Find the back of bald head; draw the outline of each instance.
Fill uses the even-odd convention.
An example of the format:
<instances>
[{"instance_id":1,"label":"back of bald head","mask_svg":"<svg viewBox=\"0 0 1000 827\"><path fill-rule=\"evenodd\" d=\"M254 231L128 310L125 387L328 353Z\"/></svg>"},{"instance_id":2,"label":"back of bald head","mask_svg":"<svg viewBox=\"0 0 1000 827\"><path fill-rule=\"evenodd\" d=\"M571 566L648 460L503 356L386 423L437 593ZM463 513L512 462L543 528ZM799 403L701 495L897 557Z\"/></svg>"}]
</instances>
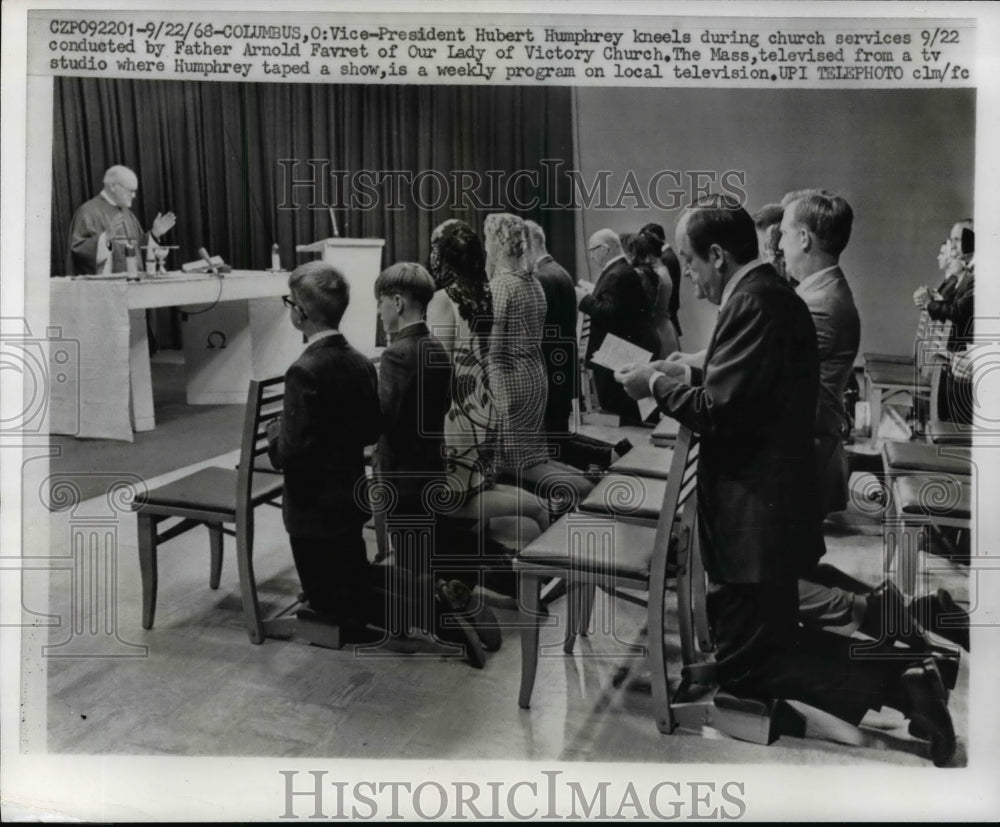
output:
<instances>
[{"instance_id":1,"label":"back of bald head","mask_svg":"<svg viewBox=\"0 0 1000 827\"><path fill-rule=\"evenodd\" d=\"M530 249L536 252L544 252L546 249L546 237L544 231L540 225L536 221L526 219L524 223L527 229Z\"/></svg>"},{"instance_id":2,"label":"back of bald head","mask_svg":"<svg viewBox=\"0 0 1000 827\"><path fill-rule=\"evenodd\" d=\"M114 165L105 172L102 184L106 187L115 184L124 184L133 189L137 181L137 175L129 168L122 165Z\"/></svg>"},{"instance_id":3,"label":"back of bald head","mask_svg":"<svg viewBox=\"0 0 1000 827\"><path fill-rule=\"evenodd\" d=\"M610 255L617 255L621 253L622 249L620 239L616 232L608 228L604 228L593 233L588 242L588 250L603 245L608 249Z\"/></svg>"}]
</instances>

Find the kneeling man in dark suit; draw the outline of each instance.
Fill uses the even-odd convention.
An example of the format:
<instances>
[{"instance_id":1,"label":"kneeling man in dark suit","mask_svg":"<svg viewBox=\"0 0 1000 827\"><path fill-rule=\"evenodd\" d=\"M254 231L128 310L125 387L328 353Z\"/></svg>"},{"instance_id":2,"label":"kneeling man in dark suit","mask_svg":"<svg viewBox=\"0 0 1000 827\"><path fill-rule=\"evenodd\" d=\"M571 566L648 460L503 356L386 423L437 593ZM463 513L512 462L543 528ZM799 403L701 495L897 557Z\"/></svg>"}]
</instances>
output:
<instances>
[{"instance_id":1,"label":"kneeling man in dark suit","mask_svg":"<svg viewBox=\"0 0 1000 827\"><path fill-rule=\"evenodd\" d=\"M710 195L683 212L677 227L677 247L683 267L698 292L720 308L702 368L660 361L616 374L633 399L653 395L661 411L701 435L697 482L699 540L709 581L708 608L716 644L717 677L720 685L735 694L802 701L857 725L867 710L889 705L911 718L911 731L930 740L933 762L946 765L955 751L955 737L941 678L932 659L852 659L848 639L820 632L799 629L797 578L813 568L825 548L820 526L813 442L819 373L816 333L806 304L770 265L758 259L758 243L753 220L733 197Z\"/></svg>"}]
</instances>

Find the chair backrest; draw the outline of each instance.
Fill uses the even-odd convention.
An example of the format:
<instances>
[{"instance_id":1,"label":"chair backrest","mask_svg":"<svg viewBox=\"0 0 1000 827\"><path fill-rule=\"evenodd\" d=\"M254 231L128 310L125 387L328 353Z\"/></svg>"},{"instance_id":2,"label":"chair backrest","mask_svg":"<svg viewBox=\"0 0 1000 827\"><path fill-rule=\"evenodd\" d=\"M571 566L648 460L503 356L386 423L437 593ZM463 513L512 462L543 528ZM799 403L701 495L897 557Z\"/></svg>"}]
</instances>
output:
<instances>
[{"instance_id":1,"label":"chair backrest","mask_svg":"<svg viewBox=\"0 0 1000 827\"><path fill-rule=\"evenodd\" d=\"M930 318L925 309L922 315L927 317L923 327L923 332L915 342L915 365L917 369L919 378L926 382L931 382L935 367L935 360L933 355L937 352L946 350L953 325L951 321L936 321Z\"/></svg>"},{"instance_id":2,"label":"chair backrest","mask_svg":"<svg viewBox=\"0 0 1000 827\"><path fill-rule=\"evenodd\" d=\"M691 592L681 593L688 589L704 588L703 575L699 560L694 559L698 553L696 538L697 530L696 511L697 466L699 450L699 437L686 426L681 426L676 441L660 516L658 521L650 572L650 599L663 593L667 583L669 547L676 520L680 516L678 531L678 564L690 563L684 590L678 582L678 600L681 629L682 655L686 664L695 661Z\"/></svg>"},{"instance_id":3,"label":"chair backrest","mask_svg":"<svg viewBox=\"0 0 1000 827\"><path fill-rule=\"evenodd\" d=\"M924 308L920 310L916 332L913 345L913 356L915 365L918 362L922 345L926 338L928 330L928 326L931 321L928 311Z\"/></svg>"},{"instance_id":4,"label":"chair backrest","mask_svg":"<svg viewBox=\"0 0 1000 827\"><path fill-rule=\"evenodd\" d=\"M930 374L929 383L930 390L929 409L930 414L927 429L927 435L933 443L971 444L975 430L974 424L960 424L952 420L964 413L971 413L967 406L974 405L971 396L953 395L949 402L951 409L951 420L944 420L941 415L941 402L945 380L951 373L949 361L939 356L935 357L927 355L927 368ZM951 389L953 393L957 390L958 385L952 384Z\"/></svg>"},{"instance_id":5,"label":"chair backrest","mask_svg":"<svg viewBox=\"0 0 1000 827\"><path fill-rule=\"evenodd\" d=\"M284 376L280 376L259 380L251 380L249 384L241 443L241 450L237 476L237 519L249 512L254 474L269 470L258 460L262 456L266 458L268 452L267 429L270 422L279 419L282 413L284 393Z\"/></svg>"}]
</instances>

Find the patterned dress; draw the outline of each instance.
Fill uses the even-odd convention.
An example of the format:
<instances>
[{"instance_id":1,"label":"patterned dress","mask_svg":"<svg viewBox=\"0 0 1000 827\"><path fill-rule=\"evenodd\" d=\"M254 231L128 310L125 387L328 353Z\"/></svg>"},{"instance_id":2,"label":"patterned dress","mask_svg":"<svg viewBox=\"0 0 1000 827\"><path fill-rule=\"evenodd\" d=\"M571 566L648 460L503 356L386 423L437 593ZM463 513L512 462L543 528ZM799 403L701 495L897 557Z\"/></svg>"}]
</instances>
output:
<instances>
[{"instance_id":1,"label":"patterned dress","mask_svg":"<svg viewBox=\"0 0 1000 827\"><path fill-rule=\"evenodd\" d=\"M546 443L542 428L547 396L547 382L541 346L546 308L546 300L542 287L529 272L501 272L489 282L493 300L494 324L490 339L489 370L490 387L498 417L496 462L499 468L514 469L529 467L547 459Z\"/></svg>"},{"instance_id":2,"label":"patterned dress","mask_svg":"<svg viewBox=\"0 0 1000 827\"><path fill-rule=\"evenodd\" d=\"M487 383L485 348L481 338L475 335L468 321L461 314L458 305L449 295L448 299L456 321L451 355L453 368L452 401L445 420L444 433L446 456L446 478L449 488L456 494L468 495L492 488L495 483L494 449L498 416Z\"/></svg>"}]
</instances>

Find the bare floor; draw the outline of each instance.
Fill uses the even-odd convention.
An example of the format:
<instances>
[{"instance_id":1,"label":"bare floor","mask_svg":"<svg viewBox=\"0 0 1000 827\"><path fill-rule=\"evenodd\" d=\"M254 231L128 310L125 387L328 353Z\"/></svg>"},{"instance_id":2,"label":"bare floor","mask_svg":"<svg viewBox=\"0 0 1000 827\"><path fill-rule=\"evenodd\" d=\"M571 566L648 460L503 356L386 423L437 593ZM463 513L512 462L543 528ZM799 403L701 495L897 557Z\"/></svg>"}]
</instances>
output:
<instances>
[{"instance_id":1,"label":"bare floor","mask_svg":"<svg viewBox=\"0 0 1000 827\"><path fill-rule=\"evenodd\" d=\"M219 591L208 589L208 538L203 528L189 532L161 548L159 595L155 628L145 632L140 625L141 596L134 517L117 511L111 528L117 548L105 564L112 587L108 600L83 597L86 588L69 568L49 573L49 616L58 615L43 662L47 673L47 752L91 754L556 760L580 761L910 765L931 767L924 743L909 737L905 720L891 709L868 715L859 730L841 724L800 738L784 736L768 748L738 741L711 730L660 735L654 723L643 660L629 646L644 642L644 612L636 606L598 602L592 635L579 641L574 656L563 656L560 645L565 598L552 605L554 625L543 631L543 651L530 711L517 706L521 655L514 611L498 612L506 623L503 646L480 671L430 646L412 646L417 652L334 650L272 639L259 646L250 645L243 625L232 539L227 537L227 557ZM299 587L278 510L259 508L254 556L264 612L270 615L293 603ZM852 512L845 522L828 527L828 561L872 584L881 580L882 550L877 516ZM109 510L102 497L51 517L52 555L70 555L75 528ZM950 706L960 744L954 763L964 764L968 729L968 658L965 654ZM928 558L930 584L949 588L961 605L968 606L967 571L941 558ZM671 677L676 682L680 651L674 651ZM227 455L210 464L233 464L235 455ZM190 469L151 482L164 482Z\"/></svg>"}]
</instances>

